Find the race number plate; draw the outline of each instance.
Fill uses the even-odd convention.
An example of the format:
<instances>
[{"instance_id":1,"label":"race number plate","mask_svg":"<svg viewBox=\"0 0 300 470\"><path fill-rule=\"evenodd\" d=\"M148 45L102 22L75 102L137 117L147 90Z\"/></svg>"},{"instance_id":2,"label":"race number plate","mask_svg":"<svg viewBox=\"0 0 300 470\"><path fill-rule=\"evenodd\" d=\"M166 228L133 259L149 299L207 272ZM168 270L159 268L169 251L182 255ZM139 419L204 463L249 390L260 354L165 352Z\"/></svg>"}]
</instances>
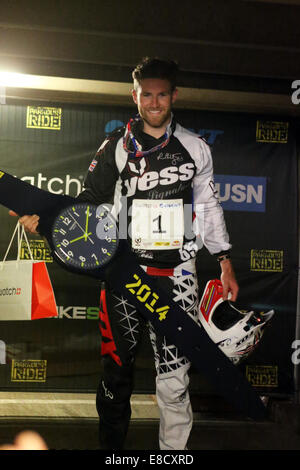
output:
<instances>
[{"instance_id":1,"label":"race number plate","mask_svg":"<svg viewBox=\"0 0 300 470\"><path fill-rule=\"evenodd\" d=\"M132 233L132 248L137 249L154 250L177 249L181 248L183 243L184 227L184 222L183 203L182 199L170 200L148 200L134 199L132 206L132 221L131 225Z\"/></svg>"}]
</instances>

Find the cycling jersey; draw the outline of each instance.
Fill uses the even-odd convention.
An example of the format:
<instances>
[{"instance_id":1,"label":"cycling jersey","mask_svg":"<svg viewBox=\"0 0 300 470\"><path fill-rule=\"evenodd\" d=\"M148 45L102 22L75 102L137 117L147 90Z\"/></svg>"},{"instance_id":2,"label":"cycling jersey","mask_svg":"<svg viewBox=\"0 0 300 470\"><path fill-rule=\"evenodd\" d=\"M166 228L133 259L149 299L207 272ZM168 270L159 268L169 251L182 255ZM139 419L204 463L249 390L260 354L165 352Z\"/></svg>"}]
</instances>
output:
<instances>
[{"instance_id":1,"label":"cycling jersey","mask_svg":"<svg viewBox=\"0 0 300 470\"><path fill-rule=\"evenodd\" d=\"M126 128L122 127L114 132L104 140L90 165L84 184L84 190L78 198L98 204L108 202L114 204L114 209L119 216L120 237L130 234L132 208L135 200L142 201L142 210L147 209L143 201L163 201L167 203L181 201L184 211L184 231L181 243L176 240L173 248L164 249L164 242L160 243L160 249L132 247L142 265L158 267L173 267L195 257L198 248L204 244L211 254L218 254L231 248L222 210L214 188L213 167L210 149L206 142L198 135L182 127L173 118L167 130L169 136L166 143L147 134L142 131L142 121L137 120L132 130L134 136L144 151L156 147L156 150L138 156L126 148L125 141ZM122 210L125 210L126 216L122 216ZM120 224L121 218L124 224ZM156 225L160 219L156 219Z\"/></svg>"}]
</instances>

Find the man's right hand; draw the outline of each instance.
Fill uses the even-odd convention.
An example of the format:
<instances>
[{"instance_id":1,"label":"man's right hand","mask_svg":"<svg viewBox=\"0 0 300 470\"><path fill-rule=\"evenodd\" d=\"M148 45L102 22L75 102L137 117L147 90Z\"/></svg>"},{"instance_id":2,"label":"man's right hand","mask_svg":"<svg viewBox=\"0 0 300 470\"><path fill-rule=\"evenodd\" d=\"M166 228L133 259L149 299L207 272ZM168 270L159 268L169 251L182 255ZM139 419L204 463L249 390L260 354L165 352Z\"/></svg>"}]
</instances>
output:
<instances>
[{"instance_id":1,"label":"man's right hand","mask_svg":"<svg viewBox=\"0 0 300 470\"><path fill-rule=\"evenodd\" d=\"M37 228L39 223L39 216L34 214L35 215L26 215L22 216L19 220L20 224L24 226L25 231L34 234L38 234ZM18 217L17 213L11 210L10 209L9 214L9 215L13 216Z\"/></svg>"}]
</instances>

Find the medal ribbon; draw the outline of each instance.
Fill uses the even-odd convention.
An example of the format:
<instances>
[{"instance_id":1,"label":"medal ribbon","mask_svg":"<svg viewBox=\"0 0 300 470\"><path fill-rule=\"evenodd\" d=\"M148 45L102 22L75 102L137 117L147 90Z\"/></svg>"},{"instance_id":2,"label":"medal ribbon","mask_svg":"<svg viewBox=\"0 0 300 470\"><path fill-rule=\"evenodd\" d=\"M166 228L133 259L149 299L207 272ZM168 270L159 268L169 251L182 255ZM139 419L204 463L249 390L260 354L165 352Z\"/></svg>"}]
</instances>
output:
<instances>
[{"instance_id":1,"label":"medal ribbon","mask_svg":"<svg viewBox=\"0 0 300 470\"><path fill-rule=\"evenodd\" d=\"M171 134L171 130L170 130L169 125L163 137L163 141L159 144L152 148L148 150L142 150L142 147L135 137L133 133L132 128L135 124L141 121L140 115L135 118L131 118L127 124L125 134L123 140L123 147L126 152L136 157L142 157L161 149L165 147L169 142ZM133 144L134 150L129 149L130 142Z\"/></svg>"}]
</instances>

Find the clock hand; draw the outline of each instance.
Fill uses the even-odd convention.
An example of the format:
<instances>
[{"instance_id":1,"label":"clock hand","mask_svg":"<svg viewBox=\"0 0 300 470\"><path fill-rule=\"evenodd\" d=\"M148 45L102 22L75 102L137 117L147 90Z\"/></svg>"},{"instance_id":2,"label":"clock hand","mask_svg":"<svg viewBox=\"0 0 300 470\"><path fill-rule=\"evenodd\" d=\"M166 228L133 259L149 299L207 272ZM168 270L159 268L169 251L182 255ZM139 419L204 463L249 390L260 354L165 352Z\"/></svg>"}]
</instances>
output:
<instances>
[{"instance_id":1,"label":"clock hand","mask_svg":"<svg viewBox=\"0 0 300 470\"><path fill-rule=\"evenodd\" d=\"M87 240L87 237L91 243L94 244L93 240L89 237L85 231L72 215L71 212L68 212L68 214L76 224L81 230L84 234L85 240Z\"/></svg>"},{"instance_id":2,"label":"clock hand","mask_svg":"<svg viewBox=\"0 0 300 470\"><path fill-rule=\"evenodd\" d=\"M85 231L81 226L72 215L69 211L68 214L73 220L76 224L81 230L85 235Z\"/></svg>"},{"instance_id":3,"label":"clock hand","mask_svg":"<svg viewBox=\"0 0 300 470\"><path fill-rule=\"evenodd\" d=\"M69 243L73 243L83 238L84 238L86 242L88 236L92 234L92 232L88 232L90 233L86 233L81 236L74 239L69 242Z\"/></svg>"},{"instance_id":4,"label":"clock hand","mask_svg":"<svg viewBox=\"0 0 300 470\"><path fill-rule=\"evenodd\" d=\"M89 206L87 206L87 210L86 213L87 211L86 217L86 221L85 232L87 235L88 230L89 214Z\"/></svg>"}]
</instances>

